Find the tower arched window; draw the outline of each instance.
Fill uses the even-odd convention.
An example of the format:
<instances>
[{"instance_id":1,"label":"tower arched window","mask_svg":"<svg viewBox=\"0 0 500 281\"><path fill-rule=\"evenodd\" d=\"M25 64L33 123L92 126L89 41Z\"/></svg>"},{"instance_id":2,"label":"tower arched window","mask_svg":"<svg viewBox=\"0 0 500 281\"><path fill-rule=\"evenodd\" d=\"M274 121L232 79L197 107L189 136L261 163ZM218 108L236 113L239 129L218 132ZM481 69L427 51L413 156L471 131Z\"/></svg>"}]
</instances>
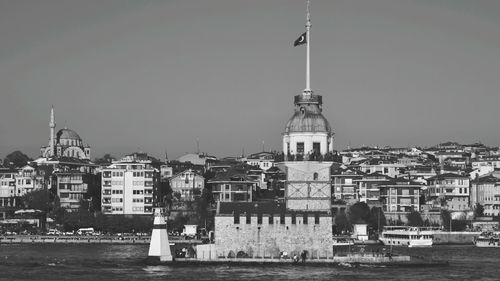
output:
<instances>
[{"instance_id":1,"label":"tower arched window","mask_svg":"<svg viewBox=\"0 0 500 281\"><path fill-rule=\"evenodd\" d=\"M318 174L316 171L313 175L313 180L318 180Z\"/></svg>"}]
</instances>

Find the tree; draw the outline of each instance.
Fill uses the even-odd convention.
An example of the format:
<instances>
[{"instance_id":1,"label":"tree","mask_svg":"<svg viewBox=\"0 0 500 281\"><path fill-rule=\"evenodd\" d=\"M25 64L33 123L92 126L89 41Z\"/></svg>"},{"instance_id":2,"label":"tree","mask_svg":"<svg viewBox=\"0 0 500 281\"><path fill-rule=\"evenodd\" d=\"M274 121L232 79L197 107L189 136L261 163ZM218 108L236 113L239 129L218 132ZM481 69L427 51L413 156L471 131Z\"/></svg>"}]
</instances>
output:
<instances>
[{"instance_id":1,"label":"tree","mask_svg":"<svg viewBox=\"0 0 500 281\"><path fill-rule=\"evenodd\" d=\"M419 227L424 225L424 222L422 218L420 213L417 211L413 211L408 214L407 215L408 225L411 226L415 226Z\"/></svg>"},{"instance_id":2,"label":"tree","mask_svg":"<svg viewBox=\"0 0 500 281\"><path fill-rule=\"evenodd\" d=\"M363 223L367 223L369 219L370 213L370 209L368 205L366 203L362 202L358 202L354 204L348 209L348 211L347 216L350 224Z\"/></svg>"},{"instance_id":3,"label":"tree","mask_svg":"<svg viewBox=\"0 0 500 281\"><path fill-rule=\"evenodd\" d=\"M200 195L196 200L196 210L197 220L199 225L204 227L206 224L207 228L211 228L214 219L210 211L211 204L214 202L212 194L210 189L206 188L204 188L201 193L201 197Z\"/></svg>"},{"instance_id":4,"label":"tree","mask_svg":"<svg viewBox=\"0 0 500 281\"><path fill-rule=\"evenodd\" d=\"M478 217L482 217L484 214L484 209L483 205L479 204L481 203L476 203L475 207L474 208L474 217L476 218Z\"/></svg>"},{"instance_id":5,"label":"tree","mask_svg":"<svg viewBox=\"0 0 500 281\"><path fill-rule=\"evenodd\" d=\"M344 210L341 210L335 217L335 231L338 235L339 234L350 229L350 225L346 214Z\"/></svg>"},{"instance_id":6,"label":"tree","mask_svg":"<svg viewBox=\"0 0 500 281\"><path fill-rule=\"evenodd\" d=\"M383 228L387 223L387 221L383 211L382 208L378 207L372 207L370 211L370 212L368 220L369 227L370 227L375 230L378 231L382 230Z\"/></svg>"},{"instance_id":7,"label":"tree","mask_svg":"<svg viewBox=\"0 0 500 281\"><path fill-rule=\"evenodd\" d=\"M42 190L37 190L27 193L22 196L22 201L25 208L32 209L40 210L43 212L47 212L53 209L54 205L51 199L52 196L50 192L46 190L40 189Z\"/></svg>"},{"instance_id":8,"label":"tree","mask_svg":"<svg viewBox=\"0 0 500 281\"><path fill-rule=\"evenodd\" d=\"M102 158L96 158L94 161L95 164L102 165L109 165L113 163L111 162L117 159L115 158L109 154L105 154Z\"/></svg>"},{"instance_id":9,"label":"tree","mask_svg":"<svg viewBox=\"0 0 500 281\"><path fill-rule=\"evenodd\" d=\"M449 211L445 209L442 209L441 212L441 218L442 226L443 226L445 230L450 231L450 224L452 217L451 219L451 215Z\"/></svg>"},{"instance_id":10,"label":"tree","mask_svg":"<svg viewBox=\"0 0 500 281\"><path fill-rule=\"evenodd\" d=\"M29 161L33 160L20 151L14 151L6 156L4 160L4 164L11 167L15 168L19 168L25 166Z\"/></svg>"}]
</instances>

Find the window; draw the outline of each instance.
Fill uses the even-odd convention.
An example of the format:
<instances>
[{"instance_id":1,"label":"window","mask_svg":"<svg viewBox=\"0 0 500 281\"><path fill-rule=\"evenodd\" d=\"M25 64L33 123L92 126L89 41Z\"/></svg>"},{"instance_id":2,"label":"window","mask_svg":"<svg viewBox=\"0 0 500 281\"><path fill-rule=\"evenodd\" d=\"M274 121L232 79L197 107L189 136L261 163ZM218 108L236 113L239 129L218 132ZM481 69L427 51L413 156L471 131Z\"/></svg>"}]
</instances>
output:
<instances>
[{"instance_id":1,"label":"window","mask_svg":"<svg viewBox=\"0 0 500 281\"><path fill-rule=\"evenodd\" d=\"M271 224L275 223L274 222L274 218L272 214L270 214L268 219L268 223Z\"/></svg>"},{"instance_id":2,"label":"window","mask_svg":"<svg viewBox=\"0 0 500 281\"><path fill-rule=\"evenodd\" d=\"M297 146L296 151L297 149L297 154L303 154L304 152L304 144L303 142L299 142L295 145Z\"/></svg>"},{"instance_id":3,"label":"window","mask_svg":"<svg viewBox=\"0 0 500 281\"><path fill-rule=\"evenodd\" d=\"M280 215L280 224L285 224L285 214L283 213L281 214Z\"/></svg>"},{"instance_id":4,"label":"window","mask_svg":"<svg viewBox=\"0 0 500 281\"><path fill-rule=\"evenodd\" d=\"M262 213L258 213L257 216L257 222L258 224L262 224L262 220L263 216Z\"/></svg>"},{"instance_id":5,"label":"window","mask_svg":"<svg viewBox=\"0 0 500 281\"><path fill-rule=\"evenodd\" d=\"M315 172L313 175L313 180L316 180L314 181L318 180L318 173Z\"/></svg>"},{"instance_id":6,"label":"window","mask_svg":"<svg viewBox=\"0 0 500 281\"><path fill-rule=\"evenodd\" d=\"M315 224L319 224L320 220L320 216L319 213L315 213Z\"/></svg>"},{"instance_id":7,"label":"window","mask_svg":"<svg viewBox=\"0 0 500 281\"><path fill-rule=\"evenodd\" d=\"M246 213L246 224L251 224L251 214L250 213Z\"/></svg>"},{"instance_id":8,"label":"window","mask_svg":"<svg viewBox=\"0 0 500 281\"><path fill-rule=\"evenodd\" d=\"M291 219L291 223L294 224L296 224L296 214L294 213L292 213Z\"/></svg>"},{"instance_id":9,"label":"window","mask_svg":"<svg viewBox=\"0 0 500 281\"><path fill-rule=\"evenodd\" d=\"M308 215L309 214L305 213L303 215L303 224L308 224Z\"/></svg>"},{"instance_id":10,"label":"window","mask_svg":"<svg viewBox=\"0 0 500 281\"><path fill-rule=\"evenodd\" d=\"M318 142L314 142L313 145L313 153L315 153L319 154L320 152L320 143Z\"/></svg>"},{"instance_id":11,"label":"window","mask_svg":"<svg viewBox=\"0 0 500 281\"><path fill-rule=\"evenodd\" d=\"M240 214L237 212L236 212L233 214L234 218L234 224L239 224L240 222Z\"/></svg>"}]
</instances>

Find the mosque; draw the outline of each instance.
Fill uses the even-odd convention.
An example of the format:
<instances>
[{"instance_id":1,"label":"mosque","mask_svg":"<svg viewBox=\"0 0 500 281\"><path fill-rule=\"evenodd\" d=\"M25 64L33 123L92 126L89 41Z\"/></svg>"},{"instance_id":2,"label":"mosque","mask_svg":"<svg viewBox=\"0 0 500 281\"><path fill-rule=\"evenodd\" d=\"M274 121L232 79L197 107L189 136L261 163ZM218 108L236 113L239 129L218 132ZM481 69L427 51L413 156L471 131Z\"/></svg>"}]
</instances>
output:
<instances>
[{"instance_id":1,"label":"mosque","mask_svg":"<svg viewBox=\"0 0 500 281\"><path fill-rule=\"evenodd\" d=\"M56 124L55 121L54 109L52 106L49 126L50 128L50 136L49 145L41 147L41 156L45 159L66 157L79 159L86 160L90 160L90 147L86 144L84 144L80 136L74 131L65 127L66 128L61 129L55 133Z\"/></svg>"}]
</instances>

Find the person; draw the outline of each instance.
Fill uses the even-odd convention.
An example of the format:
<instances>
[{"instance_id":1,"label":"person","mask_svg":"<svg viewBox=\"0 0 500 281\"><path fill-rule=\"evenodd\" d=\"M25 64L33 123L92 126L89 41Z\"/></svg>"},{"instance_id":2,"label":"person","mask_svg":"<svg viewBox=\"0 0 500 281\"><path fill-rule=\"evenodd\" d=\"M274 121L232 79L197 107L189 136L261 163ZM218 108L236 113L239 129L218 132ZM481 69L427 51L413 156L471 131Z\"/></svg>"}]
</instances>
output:
<instances>
[{"instance_id":1,"label":"person","mask_svg":"<svg viewBox=\"0 0 500 281\"><path fill-rule=\"evenodd\" d=\"M305 250L301 253L302 264L303 263L305 263L307 254Z\"/></svg>"},{"instance_id":2,"label":"person","mask_svg":"<svg viewBox=\"0 0 500 281\"><path fill-rule=\"evenodd\" d=\"M288 258L288 254L287 251L283 251L281 255L281 258L287 259Z\"/></svg>"},{"instance_id":3,"label":"person","mask_svg":"<svg viewBox=\"0 0 500 281\"><path fill-rule=\"evenodd\" d=\"M297 255L298 254L294 254L293 258L293 262L296 263L298 263L299 259Z\"/></svg>"}]
</instances>

